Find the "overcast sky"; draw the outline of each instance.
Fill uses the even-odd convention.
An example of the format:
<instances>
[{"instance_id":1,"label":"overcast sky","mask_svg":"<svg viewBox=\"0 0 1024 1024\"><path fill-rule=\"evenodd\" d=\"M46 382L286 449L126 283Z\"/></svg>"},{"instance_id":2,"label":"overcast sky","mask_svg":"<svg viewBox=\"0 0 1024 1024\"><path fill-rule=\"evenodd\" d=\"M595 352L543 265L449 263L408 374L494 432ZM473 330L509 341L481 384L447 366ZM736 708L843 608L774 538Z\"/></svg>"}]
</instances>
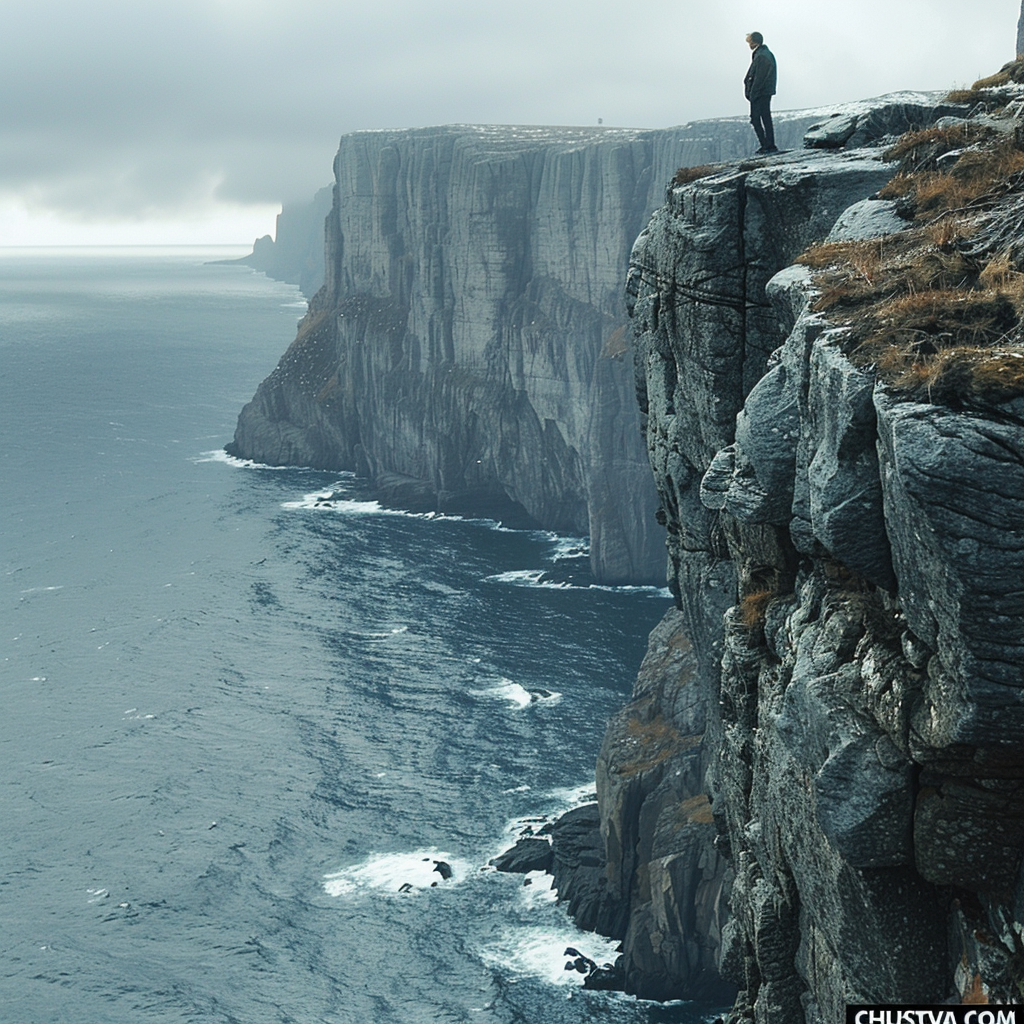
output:
<instances>
[{"instance_id":1,"label":"overcast sky","mask_svg":"<svg viewBox=\"0 0 1024 1024\"><path fill-rule=\"evenodd\" d=\"M597 124L661 128L696 119L745 113L741 81L749 57L743 35L759 29L779 61L778 109L818 106L904 89L941 89L967 85L1014 57L1018 0L864 0L843 4L819 0L460 0L34 0L4 0L0 49L0 244L65 244L123 242L247 242L272 229L281 201L307 197L331 179L332 161L340 135L357 129L455 123Z\"/></svg>"}]
</instances>

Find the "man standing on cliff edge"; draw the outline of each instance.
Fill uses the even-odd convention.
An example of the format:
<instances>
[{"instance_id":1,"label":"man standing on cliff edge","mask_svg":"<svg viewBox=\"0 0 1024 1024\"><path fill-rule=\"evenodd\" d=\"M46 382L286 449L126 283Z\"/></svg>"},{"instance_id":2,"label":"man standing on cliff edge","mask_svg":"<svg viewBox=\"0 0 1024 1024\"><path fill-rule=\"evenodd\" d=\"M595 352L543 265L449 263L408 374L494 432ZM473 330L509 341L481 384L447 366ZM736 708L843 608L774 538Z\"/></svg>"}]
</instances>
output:
<instances>
[{"instance_id":1,"label":"man standing on cliff edge","mask_svg":"<svg viewBox=\"0 0 1024 1024\"><path fill-rule=\"evenodd\" d=\"M759 32L752 32L746 36L746 41L752 52L751 64L744 78L745 96L750 101L751 115L751 122L760 143L757 154L769 154L779 152L775 145L774 131L770 107L772 96L776 93L777 73L775 57L763 42L763 35Z\"/></svg>"}]
</instances>

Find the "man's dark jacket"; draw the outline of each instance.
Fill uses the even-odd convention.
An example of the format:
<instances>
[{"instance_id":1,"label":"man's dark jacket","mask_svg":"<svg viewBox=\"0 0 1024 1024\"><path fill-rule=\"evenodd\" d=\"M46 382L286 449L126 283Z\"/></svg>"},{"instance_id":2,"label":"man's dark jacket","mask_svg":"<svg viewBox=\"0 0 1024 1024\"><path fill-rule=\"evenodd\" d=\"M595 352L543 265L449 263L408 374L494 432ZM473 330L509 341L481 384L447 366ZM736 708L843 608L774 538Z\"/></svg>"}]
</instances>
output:
<instances>
[{"instance_id":1,"label":"man's dark jacket","mask_svg":"<svg viewBox=\"0 0 1024 1024\"><path fill-rule=\"evenodd\" d=\"M766 45L761 44L753 51L751 64L744 78L745 95L748 100L753 101L768 98L776 93L777 76L776 61L773 55Z\"/></svg>"}]
</instances>

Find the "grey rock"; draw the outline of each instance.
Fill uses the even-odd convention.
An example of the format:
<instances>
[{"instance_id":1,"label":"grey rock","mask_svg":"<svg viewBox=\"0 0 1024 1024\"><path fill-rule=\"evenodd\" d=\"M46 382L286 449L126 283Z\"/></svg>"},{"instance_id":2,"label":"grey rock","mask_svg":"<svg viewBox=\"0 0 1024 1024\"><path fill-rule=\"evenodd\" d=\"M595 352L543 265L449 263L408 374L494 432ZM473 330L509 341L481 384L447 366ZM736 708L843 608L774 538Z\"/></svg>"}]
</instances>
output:
<instances>
[{"instance_id":1,"label":"grey rock","mask_svg":"<svg viewBox=\"0 0 1024 1024\"><path fill-rule=\"evenodd\" d=\"M736 418L736 448L748 462L762 497L758 502L744 501L730 489L724 508L739 519L753 523L788 523L791 515L797 444L800 434L798 395L799 381L793 378L786 362L782 361L767 372L751 391Z\"/></svg>"},{"instance_id":2,"label":"grey rock","mask_svg":"<svg viewBox=\"0 0 1024 1024\"><path fill-rule=\"evenodd\" d=\"M823 337L814 346L811 354L807 414L804 424L807 454L811 453L807 468L809 518L814 537L839 561L877 585L892 589L895 581L883 512L883 498L876 446L876 425L873 397L874 383L871 375L853 367L831 338Z\"/></svg>"},{"instance_id":3,"label":"grey rock","mask_svg":"<svg viewBox=\"0 0 1024 1024\"><path fill-rule=\"evenodd\" d=\"M942 129L962 126L968 123L970 119L965 117L953 116L946 116L938 119L935 123L935 127Z\"/></svg>"},{"instance_id":4,"label":"grey rock","mask_svg":"<svg viewBox=\"0 0 1024 1024\"><path fill-rule=\"evenodd\" d=\"M631 288L639 397L650 459L663 508L669 516L668 550L672 574L679 580L683 565L699 551L720 558L727 548L714 513L700 504L699 485L717 453L737 440L737 418L745 399L764 374L770 355L787 337L765 292L769 280L812 242L825 237L839 214L854 202L877 190L892 172L872 153L779 157L770 165L743 171L727 170L670 192L667 205L654 215L633 248ZM749 454L738 443L733 482L725 500L756 524L779 519L791 488L775 489L782 467L792 462L793 387L799 387L787 365L756 396L748 418L770 416L763 433L751 428L746 435L764 437ZM708 478L704 490L722 487Z\"/></svg>"},{"instance_id":5,"label":"grey rock","mask_svg":"<svg viewBox=\"0 0 1024 1024\"><path fill-rule=\"evenodd\" d=\"M798 320L806 313L814 292L811 270L802 264L793 264L784 268L769 279L765 286L765 294L772 307L781 327L787 334L791 333Z\"/></svg>"},{"instance_id":6,"label":"grey rock","mask_svg":"<svg viewBox=\"0 0 1024 1024\"><path fill-rule=\"evenodd\" d=\"M956 116L934 98L848 111L847 125L834 124L831 155L726 170L672 191L635 244L629 282L642 420L666 526L671 581L693 648L693 680L706 705L701 758L719 852L732 869L730 920L718 924L718 963L740 989L734 1015L771 1024L840 1019L847 1004L929 1001L967 993L1004 993L1007 965L1024 939L1022 716L1024 620L1019 512L1024 494L1024 405L946 409L912 403L884 390L844 355L843 333L811 309L814 289L807 269L785 265L812 241L874 238L903 228L889 205L868 199L894 169L855 147L940 116ZM638 825L619 849L648 850L659 833L656 815L618 815ZM963 902L960 951L946 948L957 921L948 897L951 886L977 895ZM626 806L622 781L603 794L610 806ZM669 752L664 763L689 772L689 756ZM647 884L640 859L631 866L636 885ZM642 800L655 804L665 777ZM643 713L657 721L658 701Z\"/></svg>"},{"instance_id":7,"label":"grey rock","mask_svg":"<svg viewBox=\"0 0 1024 1024\"><path fill-rule=\"evenodd\" d=\"M836 113L826 120L811 127L804 137L804 145L808 148L841 148L853 135L856 129L859 115L851 113L845 114Z\"/></svg>"},{"instance_id":8,"label":"grey rock","mask_svg":"<svg viewBox=\"0 0 1024 1024\"><path fill-rule=\"evenodd\" d=\"M714 828L710 805L702 785L705 706L696 663L680 612L672 610L654 630L629 704L609 722L597 767L598 796L606 857L607 896L622 910L621 930L610 934L623 939L622 967L625 990L645 998L666 999L682 998L721 1002L733 997L735 989L718 974L716 960L729 875L725 860L712 846Z\"/></svg>"},{"instance_id":9,"label":"grey rock","mask_svg":"<svg viewBox=\"0 0 1024 1024\"><path fill-rule=\"evenodd\" d=\"M896 202L888 200L869 199L854 204L843 212L826 238L826 242L857 241L887 236L905 230L910 226L906 220L896 214Z\"/></svg>"},{"instance_id":10,"label":"grey rock","mask_svg":"<svg viewBox=\"0 0 1024 1024\"><path fill-rule=\"evenodd\" d=\"M1024 595L1019 584L1024 566L1024 539L1019 528L1019 507L1024 498L1024 410L1015 403L989 415L909 402L878 386L875 391L885 516L899 592L910 629L938 654L938 664L930 671L917 726L927 744L942 747L960 743L1020 749L1023 740L1019 724L1024 713Z\"/></svg>"},{"instance_id":11,"label":"grey rock","mask_svg":"<svg viewBox=\"0 0 1024 1024\"><path fill-rule=\"evenodd\" d=\"M613 936L622 935L625 911L608 888L605 867L606 860L600 825L600 816L597 804L591 803L573 809L542 830L552 836L552 855L550 871L560 899L581 928Z\"/></svg>"},{"instance_id":12,"label":"grey rock","mask_svg":"<svg viewBox=\"0 0 1024 1024\"><path fill-rule=\"evenodd\" d=\"M524 874L535 871L551 872L554 858L553 845L545 838L536 838L526 837L518 840L514 846L489 862L499 871Z\"/></svg>"},{"instance_id":13,"label":"grey rock","mask_svg":"<svg viewBox=\"0 0 1024 1024\"><path fill-rule=\"evenodd\" d=\"M969 109L968 105L943 103L941 93L925 94L918 93L881 97L876 101L867 101L862 106L850 105L835 111L827 118L812 126L804 136L804 147L809 148L837 149L841 148L852 149L876 145L883 141L893 139L907 131L923 128L935 123L941 117L966 115Z\"/></svg>"},{"instance_id":14,"label":"grey rock","mask_svg":"<svg viewBox=\"0 0 1024 1024\"><path fill-rule=\"evenodd\" d=\"M821 832L848 865L859 868L895 866L912 862L912 818L914 809L911 782L913 764L858 705L860 673L827 654L832 645L842 649L842 634L850 625L835 614L825 619L818 628L807 629L798 641L792 673L775 727L789 752L809 775L815 796L815 812Z\"/></svg>"},{"instance_id":15,"label":"grey rock","mask_svg":"<svg viewBox=\"0 0 1024 1024\"><path fill-rule=\"evenodd\" d=\"M736 471L736 444L729 444L717 452L700 481L700 500L706 508L718 511L725 509L730 489L734 484L734 475Z\"/></svg>"}]
</instances>

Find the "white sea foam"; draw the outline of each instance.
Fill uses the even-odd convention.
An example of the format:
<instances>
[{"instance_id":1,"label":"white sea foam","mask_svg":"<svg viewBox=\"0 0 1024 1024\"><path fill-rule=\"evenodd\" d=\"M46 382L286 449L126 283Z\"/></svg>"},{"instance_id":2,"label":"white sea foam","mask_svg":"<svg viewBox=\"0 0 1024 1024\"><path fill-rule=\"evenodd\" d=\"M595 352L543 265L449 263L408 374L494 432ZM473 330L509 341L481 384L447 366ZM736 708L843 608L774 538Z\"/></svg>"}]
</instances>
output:
<instances>
[{"instance_id":1,"label":"white sea foam","mask_svg":"<svg viewBox=\"0 0 1024 1024\"><path fill-rule=\"evenodd\" d=\"M535 703L542 703L546 704L557 703L562 697L562 693L540 688L530 690L515 682L506 678L501 678L497 686L481 690L469 691L473 696L503 700L507 701L517 708L524 709Z\"/></svg>"},{"instance_id":2,"label":"white sea foam","mask_svg":"<svg viewBox=\"0 0 1024 1024\"><path fill-rule=\"evenodd\" d=\"M643 593L655 597L671 598L671 591L666 587L658 587L650 585L612 585L590 584L582 585L548 578L547 570L515 570L484 577L484 582L502 583L516 586L546 589L582 591L599 591L615 593Z\"/></svg>"},{"instance_id":3,"label":"white sea foam","mask_svg":"<svg viewBox=\"0 0 1024 1024\"><path fill-rule=\"evenodd\" d=\"M509 849L510 841L516 841L520 838L527 837L543 838L550 843L551 839L550 835L539 836L537 834L541 828L548 824L554 815L541 814L523 816L512 819L506 823L500 848L495 852L493 856L499 855Z\"/></svg>"},{"instance_id":4,"label":"white sea foam","mask_svg":"<svg viewBox=\"0 0 1024 1024\"><path fill-rule=\"evenodd\" d=\"M500 848L494 855L505 852L509 847L510 843L524 837L533 837L551 840L550 835L540 835L540 830L546 825L571 809L596 801L595 785L592 780L573 787L557 788L536 796L530 802L536 808L542 808L539 812L510 819L505 826Z\"/></svg>"},{"instance_id":5,"label":"white sea foam","mask_svg":"<svg viewBox=\"0 0 1024 1024\"><path fill-rule=\"evenodd\" d=\"M205 452L193 457L189 460L196 464L207 463L223 463L234 467L278 471L296 468L287 466L274 466L232 456L222 449Z\"/></svg>"},{"instance_id":6,"label":"white sea foam","mask_svg":"<svg viewBox=\"0 0 1024 1024\"><path fill-rule=\"evenodd\" d=\"M553 549L550 555L551 560L556 562L565 560L589 557L590 551L589 542L586 538L557 536L553 537Z\"/></svg>"},{"instance_id":7,"label":"white sea foam","mask_svg":"<svg viewBox=\"0 0 1024 1024\"><path fill-rule=\"evenodd\" d=\"M399 517L431 521L464 521L459 517L436 512L414 512L388 507L373 499L363 500L347 498L339 494L337 487L344 482L340 484L307 494L300 500L281 503L283 508L334 512L347 515L373 515Z\"/></svg>"},{"instance_id":8,"label":"white sea foam","mask_svg":"<svg viewBox=\"0 0 1024 1024\"><path fill-rule=\"evenodd\" d=\"M390 630L377 632L356 633L356 635L364 639L375 640L386 640L408 632L409 626L392 627Z\"/></svg>"},{"instance_id":9,"label":"white sea foam","mask_svg":"<svg viewBox=\"0 0 1024 1024\"><path fill-rule=\"evenodd\" d=\"M333 489L306 494L302 499L295 501L283 502L281 508L293 510L298 509L328 511L351 515L384 514L403 515L384 508L376 500L357 500L338 497Z\"/></svg>"},{"instance_id":10,"label":"white sea foam","mask_svg":"<svg viewBox=\"0 0 1024 1024\"><path fill-rule=\"evenodd\" d=\"M530 910L542 906L556 905L558 898L557 890L553 887L554 879L552 875L540 870L536 870L526 873L523 877L522 885L518 888L517 897L519 902L525 909Z\"/></svg>"},{"instance_id":11,"label":"white sea foam","mask_svg":"<svg viewBox=\"0 0 1024 1024\"><path fill-rule=\"evenodd\" d=\"M590 780L573 787L560 787L553 789L547 794L547 798L558 806L558 814L575 807L594 802L596 798L594 781Z\"/></svg>"},{"instance_id":12,"label":"white sea foam","mask_svg":"<svg viewBox=\"0 0 1024 1024\"><path fill-rule=\"evenodd\" d=\"M432 848L411 852L380 854L371 854L364 862L325 876L323 886L328 895L336 897L350 895L365 891L396 896L406 895L412 891L452 886L465 880L472 870L472 865L465 861L454 859L450 854ZM445 880L435 868L438 861L447 863L451 867L452 877ZM406 886L411 886L410 890L400 892Z\"/></svg>"},{"instance_id":13,"label":"white sea foam","mask_svg":"<svg viewBox=\"0 0 1024 1024\"><path fill-rule=\"evenodd\" d=\"M616 942L593 933L582 933L565 916L563 922L556 918L545 925L510 927L501 932L494 944L481 950L482 959L493 969L514 975L539 978L552 985L567 986L581 986L584 976L574 970L565 970L565 963L575 958L564 953L567 948L574 948L600 965L613 962L618 955Z\"/></svg>"},{"instance_id":14,"label":"white sea foam","mask_svg":"<svg viewBox=\"0 0 1024 1024\"><path fill-rule=\"evenodd\" d=\"M565 582L559 582L544 578L548 575L545 570L514 570L485 577L484 582L504 583L524 587L534 587L556 589L569 589L571 585Z\"/></svg>"}]
</instances>

